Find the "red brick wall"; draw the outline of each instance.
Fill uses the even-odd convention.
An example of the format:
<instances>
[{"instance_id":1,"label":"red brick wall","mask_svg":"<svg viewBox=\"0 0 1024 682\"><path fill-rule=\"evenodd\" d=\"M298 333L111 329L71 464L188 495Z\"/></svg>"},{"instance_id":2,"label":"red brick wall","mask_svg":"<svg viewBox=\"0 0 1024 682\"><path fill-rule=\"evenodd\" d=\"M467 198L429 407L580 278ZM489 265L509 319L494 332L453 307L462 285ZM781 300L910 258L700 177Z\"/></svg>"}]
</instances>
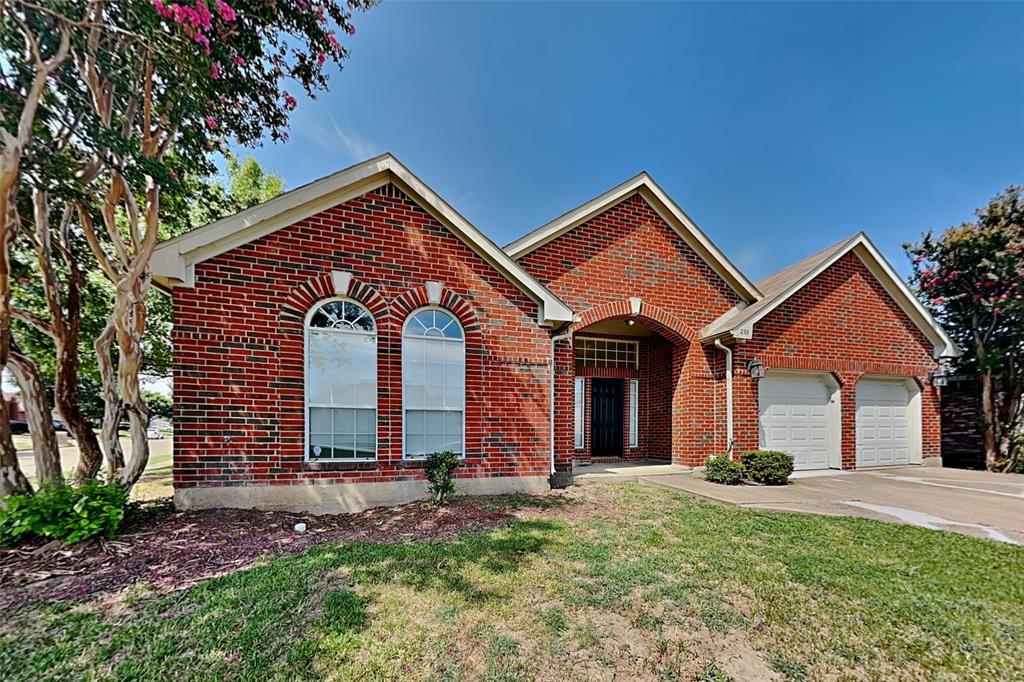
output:
<instances>
[{"instance_id":1,"label":"red brick wall","mask_svg":"<svg viewBox=\"0 0 1024 682\"><path fill-rule=\"evenodd\" d=\"M702 348L696 340L697 332L741 300L738 294L675 232L643 198L637 194L520 258L519 262L579 314L603 305L625 302L631 297L641 297L646 307L658 309L672 318L671 326L686 339L658 351L657 374L650 379L668 399L652 413L641 402L641 441L647 441L644 456L672 456L679 463L696 465L722 444L716 444L716 401L714 371L723 362L715 351ZM573 421L559 410L557 418L558 429L571 428ZM651 322L642 315L637 318L641 325ZM616 313L605 318L629 316ZM562 451L560 457L572 456Z\"/></svg>"},{"instance_id":2,"label":"red brick wall","mask_svg":"<svg viewBox=\"0 0 1024 682\"><path fill-rule=\"evenodd\" d=\"M756 382L750 379L746 367L747 360L758 358L770 369L814 370L831 373L841 385L842 439L842 460L844 468L854 467L856 458L855 436L856 382L865 374L907 377L915 380L921 389L923 457L939 457L939 415L937 391L930 386L927 375L935 366L932 356L932 345L918 328L911 322L855 254L849 253L755 325L755 339L737 345L735 357L735 425L738 449L750 449L758 446L758 406Z\"/></svg>"},{"instance_id":3,"label":"red brick wall","mask_svg":"<svg viewBox=\"0 0 1024 682\"><path fill-rule=\"evenodd\" d=\"M458 474L465 477L549 475L549 334L536 324L537 305L393 185L388 185L197 265L194 288L174 288L175 487L387 481L422 477L416 464L402 462L401 327L408 312L427 302L424 282L439 281L446 287L442 303L455 312L466 328L466 466ZM375 315L378 328L378 463L308 463L304 461L304 388L303 317L315 301L334 295L329 272L336 270L353 273L349 295L365 303Z\"/></svg>"}]
</instances>

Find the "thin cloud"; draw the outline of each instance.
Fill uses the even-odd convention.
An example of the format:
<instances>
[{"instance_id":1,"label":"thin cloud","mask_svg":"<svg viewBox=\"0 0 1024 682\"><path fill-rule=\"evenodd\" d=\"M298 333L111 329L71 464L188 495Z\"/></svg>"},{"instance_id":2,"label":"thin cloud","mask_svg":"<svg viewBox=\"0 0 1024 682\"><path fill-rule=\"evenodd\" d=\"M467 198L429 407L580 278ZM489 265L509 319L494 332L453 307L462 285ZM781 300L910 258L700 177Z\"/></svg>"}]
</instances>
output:
<instances>
[{"instance_id":1,"label":"thin cloud","mask_svg":"<svg viewBox=\"0 0 1024 682\"><path fill-rule=\"evenodd\" d=\"M353 161L360 161L368 159L378 154L376 145L355 133L349 129L342 129L335 120L332 114L329 113L329 117L333 126L338 139Z\"/></svg>"}]
</instances>

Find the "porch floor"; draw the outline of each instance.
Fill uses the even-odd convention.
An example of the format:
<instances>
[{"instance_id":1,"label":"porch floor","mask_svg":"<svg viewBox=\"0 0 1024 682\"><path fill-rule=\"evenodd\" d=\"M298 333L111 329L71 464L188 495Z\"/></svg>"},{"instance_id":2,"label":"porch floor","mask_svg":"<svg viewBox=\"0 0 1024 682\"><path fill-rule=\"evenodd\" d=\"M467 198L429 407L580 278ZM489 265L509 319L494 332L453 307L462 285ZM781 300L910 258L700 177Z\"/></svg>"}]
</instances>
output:
<instances>
[{"instance_id":1,"label":"porch floor","mask_svg":"<svg viewBox=\"0 0 1024 682\"><path fill-rule=\"evenodd\" d=\"M675 474L688 473L693 470L689 467L672 464L665 460L637 460L635 461L605 462L597 462L587 465L574 464L573 471L575 484L580 484L599 482L638 481L642 478L647 478Z\"/></svg>"}]
</instances>

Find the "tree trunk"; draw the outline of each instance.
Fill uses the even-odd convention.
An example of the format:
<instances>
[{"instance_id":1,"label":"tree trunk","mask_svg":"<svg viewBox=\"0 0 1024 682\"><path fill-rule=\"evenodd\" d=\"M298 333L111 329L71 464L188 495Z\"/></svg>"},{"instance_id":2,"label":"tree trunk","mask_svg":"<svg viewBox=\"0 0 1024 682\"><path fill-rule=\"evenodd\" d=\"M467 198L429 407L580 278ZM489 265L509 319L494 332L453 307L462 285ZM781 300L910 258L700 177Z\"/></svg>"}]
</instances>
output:
<instances>
[{"instance_id":1,"label":"tree trunk","mask_svg":"<svg viewBox=\"0 0 1024 682\"><path fill-rule=\"evenodd\" d=\"M985 449L986 469L995 470L1000 458L999 445L997 433L997 421L994 406L994 399L993 378L991 372L985 371L978 376L981 389L980 405L982 414L982 423L981 427L983 443Z\"/></svg>"},{"instance_id":2,"label":"tree trunk","mask_svg":"<svg viewBox=\"0 0 1024 682\"><path fill-rule=\"evenodd\" d=\"M125 461L119 438L119 425L124 412L124 407L118 394L112 355L112 348L115 332L112 319L108 319L107 325L94 343L101 380L101 389L104 402L104 412L101 429L101 440L106 459L109 477L113 480L118 477L125 465Z\"/></svg>"},{"instance_id":3,"label":"tree trunk","mask_svg":"<svg viewBox=\"0 0 1024 682\"><path fill-rule=\"evenodd\" d=\"M140 479L148 463L149 449L147 434L149 422L149 411L141 396L139 374L143 360L140 340L145 327L145 285L148 280L142 277L134 279L130 290L126 292L119 288L118 295L112 314L117 332L118 354L117 392L123 401L129 415L132 448L131 457L117 479L129 489Z\"/></svg>"},{"instance_id":4,"label":"tree trunk","mask_svg":"<svg viewBox=\"0 0 1024 682\"><path fill-rule=\"evenodd\" d=\"M79 362L76 333L73 345L69 343L59 343L57 350L57 363L54 393L54 400L57 410L66 424L77 445L79 452L79 458L75 473L75 478L77 482L95 478L99 471L103 460L103 454L96 435L89 421L82 412L78 399L78 372Z\"/></svg>"},{"instance_id":5,"label":"tree trunk","mask_svg":"<svg viewBox=\"0 0 1024 682\"><path fill-rule=\"evenodd\" d=\"M44 383L34 362L16 349L12 347L9 359L8 366L19 387L26 412L26 417L32 437L37 479L39 487L63 484L62 465L50 407Z\"/></svg>"},{"instance_id":6,"label":"tree trunk","mask_svg":"<svg viewBox=\"0 0 1024 682\"><path fill-rule=\"evenodd\" d=\"M16 449L13 443L8 411L4 409L0 415L0 501L11 494L20 493L32 494L32 486L21 470L18 461Z\"/></svg>"}]
</instances>

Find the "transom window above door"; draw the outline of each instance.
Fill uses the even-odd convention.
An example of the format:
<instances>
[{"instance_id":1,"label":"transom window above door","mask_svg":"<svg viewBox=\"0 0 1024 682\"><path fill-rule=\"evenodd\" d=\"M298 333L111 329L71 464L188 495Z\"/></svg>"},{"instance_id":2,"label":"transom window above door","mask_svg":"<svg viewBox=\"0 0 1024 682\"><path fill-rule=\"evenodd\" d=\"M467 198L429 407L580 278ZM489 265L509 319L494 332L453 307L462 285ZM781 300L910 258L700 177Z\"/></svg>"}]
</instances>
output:
<instances>
[{"instance_id":1,"label":"transom window above door","mask_svg":"<svg viewBox=\"0 0 1024 682\"><path fill-rule=\"evenodd\" d=\"M635 369L638 365L638 342L632 341L587 337L575 337L574 342L575 359L578 367Z\"/></svg>"}]
</instances>

